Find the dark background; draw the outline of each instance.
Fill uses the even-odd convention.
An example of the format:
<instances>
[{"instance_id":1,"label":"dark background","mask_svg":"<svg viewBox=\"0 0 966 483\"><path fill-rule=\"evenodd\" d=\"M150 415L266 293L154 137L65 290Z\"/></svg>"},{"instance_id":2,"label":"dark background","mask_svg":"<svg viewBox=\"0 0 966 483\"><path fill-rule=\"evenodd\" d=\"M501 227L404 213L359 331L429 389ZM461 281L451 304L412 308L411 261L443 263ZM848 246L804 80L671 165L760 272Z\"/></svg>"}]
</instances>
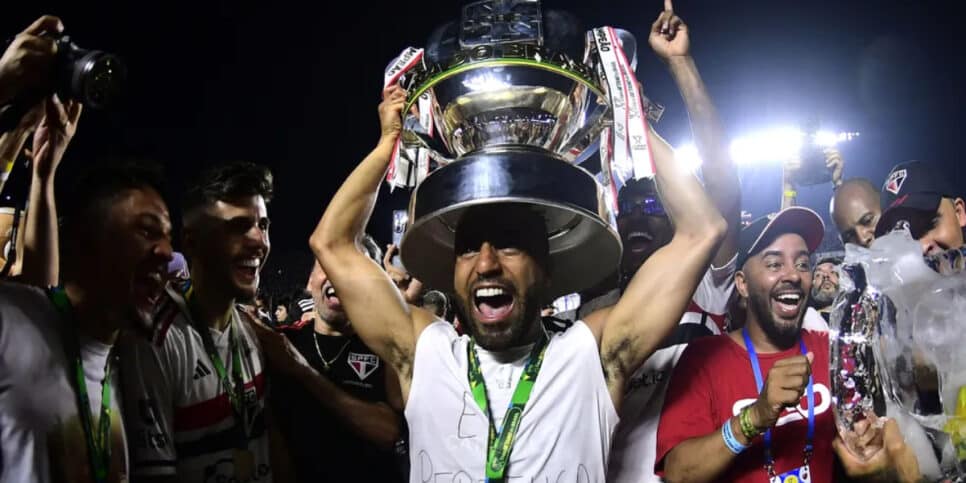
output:
<instances>
[{"instance_id":1,"label":"dark background","mask_svg":"<svg viewBox=\"0 0 966 483\"><path fill-rule=\"evenodd\" d=\"M86 111L58 178L60 182L88 162L103 156L137 156L161 161L166 167L172 196L200 167L226 160L251 160L273 168L278 193L270 208L273 247L265 283L302 283L311 263L306 241L332 193L378 138L377 112L383 69L406 45L422 46L435 26L460 16L457 1L299 3L282 0L246 5L236 2L185 1L151 2L10 1L0 16L0 35L11 37L42 13L58 14L78 45L119 53L129 66L129 87L124 105L112 112ZM826 128L862 132L859 139L843 146L847 177L865 176L879 186L892 164L911 159L929 160L964 187L965 175L960 159L964 106L963 16L953 1L869 1L677 0L674 10L690 25L693 54L732 138L776 125L795 125L818 117ZM634 32L642 48L637 72L649 97L667 107L664 118L655 128L676 146L690 141L686 112L666 70L646 47L647 29L663 7L661 0L544 1L544 8L566 9L581 18L585 29L607 24ZM744 207L756 216L779 209L780 169L774 165L742 168ZM369 229L383 243L390 241L391 209L404 207L407 192L382 197ZM800 189L800 202L827 216L829 186ZM177 217L177 196L171 206Z\"/></svg>"}]
</instances>

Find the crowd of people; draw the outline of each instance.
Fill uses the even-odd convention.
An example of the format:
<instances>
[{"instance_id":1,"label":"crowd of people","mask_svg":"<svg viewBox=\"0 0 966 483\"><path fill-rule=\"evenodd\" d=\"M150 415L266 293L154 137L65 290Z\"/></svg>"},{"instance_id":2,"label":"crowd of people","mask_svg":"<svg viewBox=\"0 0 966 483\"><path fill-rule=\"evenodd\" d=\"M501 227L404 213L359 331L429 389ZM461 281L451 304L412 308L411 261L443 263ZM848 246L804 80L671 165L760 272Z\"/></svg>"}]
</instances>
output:
<instances>
[{"instance_id":1,"label":"crowd of people","mask_svg":"<svg viewBox=\"0 0 966 483\"><path fill-rule=\"evenodd\" d=\"M629 182L618 194L617 227L624 251L612 277L579 293L580 307L555 313L547 290L555 276L543 218L523 204L494 203L469 209L455 227L455 260L438 260L453 270L451 285L428 287L392 261L399 247L382 247L364 233L401 129L406 92L393 85L382 94L379 140L329 201L308 244L314 256L304 286L283 297L260 285L260 272L269 256L273 178L267 167L243 162L214 165L189 184L181 198L180 253L175 252L162 172L144 161L94 163L55 199L53 178L81 119L81 103L50 94L48 73L57 48L51 37L65 28L57 17L42 16L17 36L0 58L0 106L27 98L34 105L15 128L0 134L0 188L16 159L27 155L32 169L26 208L0 211L3 276L0 295L0 482L238 481L402 481L421 482L522 481L636 482L649 481L925 481L938 479L943 456L906 443L925 431L893 406L881 421L868 421L846 435L836 428L830 387L829 316L839 285L840 253L818 253L826 231L821 215L795 204L795 183L786 177L781 211L742 224L740 184L717 113L692 56L687 25L666 6L652 25L648 45L665 64L684 100L702 162L699 178L676 162L674 150L652 129L648 138L657 176ZM927 254L965 245L966 204L956 188L926 162L897 164L885 180L843 179L842 155L826 151L834 189L829 212L843 243L865 246L896 228L909 229ZM920 387L921 406L936 406L936 388Z\"/></svg>"}]
</instances>

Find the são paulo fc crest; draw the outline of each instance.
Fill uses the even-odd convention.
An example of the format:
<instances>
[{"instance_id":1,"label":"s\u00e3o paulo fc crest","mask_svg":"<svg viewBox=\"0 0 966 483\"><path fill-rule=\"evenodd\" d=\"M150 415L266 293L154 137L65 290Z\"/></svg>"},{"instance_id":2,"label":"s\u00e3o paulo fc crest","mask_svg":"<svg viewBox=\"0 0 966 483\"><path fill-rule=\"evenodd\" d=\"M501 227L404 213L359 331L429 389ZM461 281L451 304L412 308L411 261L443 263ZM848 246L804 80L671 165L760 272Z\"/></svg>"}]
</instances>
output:
<instances>
[{"instance_id":1,"label":"s\u00e3o paulo fc crest","mask_svg":"<svg viewBox=\"0 0 966 483\"><path fill-rule=\"evenodd\" d=\"M378 368L380 363L378 356L371 354L362 354L351 352L349 352L347 361L350 366L357 375L360 380L364 380Z\"/></svg>"},{"instance_id":2,"label":"s\u00e3o paulo fc crest","mask_svg":"<svg viewBox=\"0 0 966 483\"><path fill-rule=\"evenodd\" d=\"M907 177L907 172L904 168L891 173L886 183L886 190L894 195L898 195L899 191L900 191L903 184Z\"/></svg>"}]
</instances>

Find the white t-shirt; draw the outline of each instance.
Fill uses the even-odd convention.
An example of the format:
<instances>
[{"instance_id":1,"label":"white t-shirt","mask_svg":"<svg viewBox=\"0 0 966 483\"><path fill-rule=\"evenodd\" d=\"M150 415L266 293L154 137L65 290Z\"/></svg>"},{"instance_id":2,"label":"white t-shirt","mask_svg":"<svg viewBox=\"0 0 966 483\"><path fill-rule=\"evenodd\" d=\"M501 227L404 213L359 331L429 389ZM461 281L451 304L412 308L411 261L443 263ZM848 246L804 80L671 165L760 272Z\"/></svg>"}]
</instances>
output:
<instances>
[{"instance_id":1,"label":"white t-shirt","mask_svg":"<svg viewBox=\"0 0 966 483\"><path fill-rule=\"evenodd\" d=\"M728 304L734 290L734 276L736 269L736 258L732 258L724 267L713 267L706 272L692 297L692 301L667 345L653 353L630 379L622 406L621 423L618 427L613 442L613 449L608 469L607 481L624 483L657 482L663 481L654 473L657 431L666 393L674 367L689 342L697 337L708 335L720 335L724 331Z\"/></svg>"},{"instance_id":2,"label":"white t-shirt","mask_svg":"<svg viewBox=\"0 0 966 483\"><path fill-rule=\"evenodd\" d=\"M824 317L815 309L811 307L808 307L803 317L802 328L804 330L808 330L820 332L829 332L829 326Z\"/></svg>"},{"instance_id":3,"label":"white t-shirt","mask_svg":"<svg viewBox=\"0 0 966 483\"><path fill-rule=\"evenodd\" d=\"M179 482L235 481L234 452L236 441L232 432L236 422L228 395L204 346L202 338L190 321L183 296L170 287L156 314L152 341L140 338L122 346L121 357L125 370L122 374L133 463L134 477L176 475ZM272 481L267 433L265 425L265 385L264 363L257 339L248 326L237 317L233 323L240 332L242 367L251 436L247 446L255 458L254 481L268 483ZM228 332L209 329L216 348L230 375L232 371Z\"/></svg>"},{"instance_id":4,"label":"white t-shirt","mask_svg":"<svg viewBox=\"0 0 966 483\"><path fill-rule=\"evenodd\" d=\"M581 321L564 332L552 335L530 397L524 410L507 469L507 481L562 481L603 482L612 434L618 418L605 383L597 343L590 329ZM425 328L416 344L413 377L405 412L410 432L411 482L468 483L484 480L489 421L474 400L467 376L467 336L459 336L450 324L440 321ZM491 359L492 354L478 353L493 413L505 412L509 397L497 395L504 379L512 381L512 394L530 349L521 347L517 352L527 351L522 357L500 357L504 362ZM500 365L513 366L509 371Z\"/></svg>"},{"instance_id":5,"label":"white t-shirt","mask_svg":"<svg viewBox=\"0 0 966 483\"><path fill-rule=\"evenodd\" d=\"M68 365L62 341L64 319L41 289L24 285L0 282L0 454L2 458L0 481L13 483L62 481L81 482L91 481L86 442L77 410L76 396L68 378ZM79 345L93 421L93 427L97 428L101 410L102 383L111 346L80 335ZM128 474L127 448L120 410L117 370L115 366L111 380L111 468L108 481L119 481Z\"/></svg>"}]
</instances>

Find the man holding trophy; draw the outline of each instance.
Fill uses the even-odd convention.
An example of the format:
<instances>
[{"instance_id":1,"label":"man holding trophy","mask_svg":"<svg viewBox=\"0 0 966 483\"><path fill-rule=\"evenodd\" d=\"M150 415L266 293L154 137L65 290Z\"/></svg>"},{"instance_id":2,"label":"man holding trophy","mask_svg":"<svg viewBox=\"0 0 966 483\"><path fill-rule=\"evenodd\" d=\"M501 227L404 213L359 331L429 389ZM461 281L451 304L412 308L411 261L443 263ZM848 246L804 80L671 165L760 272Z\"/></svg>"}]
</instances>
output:
<instances>
[{"instance_id":1,"label":"man holding trophy","mask_svg":"<svg viewBox=\"0 0 966 483\"><path fill-rule=\"evenodd\" d=\"M379 109L382 135L377 146L357 167L331 201L310 242L361 338L398 372L411 431L412 482L444 477L459 481L561 478L603 482L610 443L628 378L678 323L727 226L695 176L675 163L673 150L646 125L640 92L622 48L630 44L610 28L596 29L587 39L590 62L597 62L597 73L559 53L549 53L541 44L539 2L486 2L488 8L513 8L510 16L492 15L481 23L477 3L464 7L459 51L448 65L419 66L427 71L401 80L410 92L391 84ZM602 140L602 170L610 187L624 175L610 170L613 159L645 176L651 160L666 208L674 222L675 236L640 268L615 307L588 316L565 332L548 337L540 321L540 308L557 297L592 285L614 270L620 257L620 243L612 225L607 191L585 170L572 164L604 127L599 118L610 108L622 119L608 126ZM415 111L419 122L429 118L421 133L444 145L420 144L439 166L416 186L410 205L410 223L400 251L407 269L433 289L452 290L469 335L460 337L449 324L420 309L406 305L389 277L360 251L356 242L368 220L381 182L402 146L419 137L403 131L401 114ZM501 31L492 25L493 18L528 19L531 32ZM606 78L608 103L596 79ZM538 35L520 41L520 35L534 32ZM445 159L444 149L456 159Z\"/></svg>"}]
</instances>

